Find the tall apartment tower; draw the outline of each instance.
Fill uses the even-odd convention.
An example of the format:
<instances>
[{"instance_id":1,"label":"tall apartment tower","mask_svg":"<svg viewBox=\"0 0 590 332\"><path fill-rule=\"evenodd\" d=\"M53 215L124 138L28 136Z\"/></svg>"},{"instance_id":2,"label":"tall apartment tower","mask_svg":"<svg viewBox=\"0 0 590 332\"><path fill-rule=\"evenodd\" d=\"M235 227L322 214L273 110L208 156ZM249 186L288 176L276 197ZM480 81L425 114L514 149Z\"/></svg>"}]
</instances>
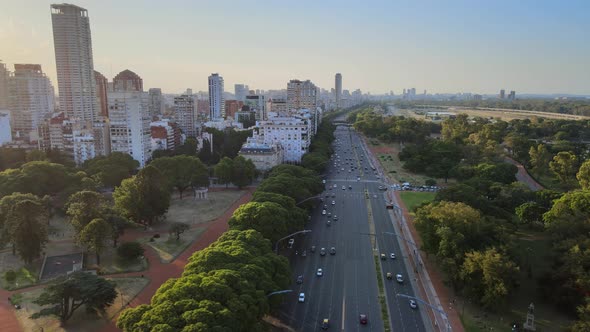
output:
<instances>
[{"instance_id":1,"label":"tall apartment tower","mask_svg":"<svg viewBox=\"0 0 590 332\"><path fill-rule=\"evenodd\" d=\"M309 80L304 81L296 80L290 80L287 87L287 110L300 109L304 109L315 110L317 106L318 102L318 88Z\"/></svg>"},{"instance_id":2,"label":"tall apartment tower","mask_svg":"<svg viewBox=\"0 0 590 332\"><path fill-rule=\"evenodd\" d=\"M235 84L234 86L235 94L235 98L237 101L241 101L244 102L246 98L246 97L249 93L249 88L247 85L241 84Z\"/></svg>"},{"instance_id":3,"label":"tall apartment tower","mask_svg":"<svg viewBox=\"0 0 590 332\"><path fill-rule=\"evenodd\" d=\"M163 110L162 97L162 92L160 88L150 88L149 91L150 102L149 107L149 112L151 117L153 117L157 115L161 115Z\"/></svg>"},{"instance_id":4,"label":"tall apartment tower","mask_svg":"<svg viewBox=\"0 0 590 332\"><path fill-rule=\"evenodd\" d=\"M108 79L98 71L94 71L94 74L96 86L96 91L98 102L99 107L98 111L98 115L104 117L108 117L108 104L107 99L108 83Z\"/></svg>"},{"instance_id":5,"label":"tall apartment tower","mask_svg":"<svg viewBox=\"0 0 590 332\"><path fill-rule=\"evenodd\" d=\"M93 121L97 111L98 105L96 95L96 87L94 73L91 34L88 13L86 9L70 4L52 4L51 12L59 94L60 107L71 120L78 121Z\"/></svg>"},{"instance_id":6,"label":"tall apartment tower","mask_svg":"<svg viewBox=\"0 0 590 332\"><path fill-rule=\"evenodd\" d=\"M501 99L505 99L505 90L503 89L501 89L499 94L499 98Z\"/></svg>"},{"instance_id":7,"label":"tall apartment tower","mask_svg":"<svg viewBox=\"0 0 590 332\"><path fill-rule=\"evenodd\" d=\"M1 62L0 63L0 110L7 110L8 108L8 85L10 73L5 64ZM6 119L8 118L7 116Z\"/></svg>"},{"instance_id":8,"label":"tall apartment tower","mask_svg":"<svg viewBox=\"0 0 590 332\"><path fill-rule=\"evenodd\" d=\"M340 108L342 105L341 106L342 88L342 75L339 73L338 72L335 76L335 92L336 108Z\"/></svg>"},{"instance_id":9,"label":"tall apartment tower","mask_svg":"<svg viewBox=\"0 0 590 332\"><path fill-rule=\"evenodd\" d=\"M38 133L38 127L50 114L54 112L54 90L49 79L43 72L40 64L14 64L15 70L9 81L9 109L11 113L11 126L13 139L29 142L33 141L37 141Z\"/></svg>"},{"instance_id":10,"label":"tall apartment tower","mask_svg":"<svg viewBox=\"0 0 590 332\"><path fill-rule=\"evenodd\" d=\"M174 119L183 133L187 137L196 137L196 109L195 100L192 95L182 95L174 98Z\"/></svg>"},{"instance_id":11,"label":"tall apartment tower","mask_svg":"<svg viewBox=\"0 0 590 332\"><path fill-rule=\"evenodd\" d=\"M214 73L208 77L209 94L210 114L210 120L212 121L222 119L225 117L225 105L223 93L224 91L224 80L218 73Z\"/></svg>"}]
</instances>

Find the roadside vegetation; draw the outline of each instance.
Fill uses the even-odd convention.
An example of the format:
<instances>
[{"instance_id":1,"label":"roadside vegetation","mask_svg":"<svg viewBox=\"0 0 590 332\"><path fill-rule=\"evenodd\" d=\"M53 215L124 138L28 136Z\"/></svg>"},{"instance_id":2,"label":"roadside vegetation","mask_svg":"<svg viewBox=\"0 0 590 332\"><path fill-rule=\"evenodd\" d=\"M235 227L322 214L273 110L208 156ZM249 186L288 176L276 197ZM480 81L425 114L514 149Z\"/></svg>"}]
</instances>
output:
<instances>
[{"instance_id":1,"label":"roadside vegetation","mask_svg":"<svg viewBox=\"0 0 590 332\"><path fill-rule=\"evenodd\" d=\"M432 203L421 205L414 193L400 193L408 206L416 206L414 222L423 242L422 250L435 257L438 266L444 273L447 284L460 296L467 314L462 318L471 331L478 331L489 328L506 329L512 321L520 324L525 320L528 303L535 302L535 312L539 314L538 328L557 331L569 325L573 331L586 331L589 323L590 261L590 163L587 159L585 142L590 135L590 126L583 121L538 119L505 121L469 117L464 114L445 120L438 127L421 120L389 117L368 109L350 116L355 128L373 140L388 144L404 142L399 157L407 171L435 178L452 179L443 189L437 192ZM534 175L541 175L547 179L551 189L531 191L525 183L516 182L517 167L505 161L507 157L520 161ZM417 128L412 134L405 134L399 127Z\"/></svg>"}]
</instances>

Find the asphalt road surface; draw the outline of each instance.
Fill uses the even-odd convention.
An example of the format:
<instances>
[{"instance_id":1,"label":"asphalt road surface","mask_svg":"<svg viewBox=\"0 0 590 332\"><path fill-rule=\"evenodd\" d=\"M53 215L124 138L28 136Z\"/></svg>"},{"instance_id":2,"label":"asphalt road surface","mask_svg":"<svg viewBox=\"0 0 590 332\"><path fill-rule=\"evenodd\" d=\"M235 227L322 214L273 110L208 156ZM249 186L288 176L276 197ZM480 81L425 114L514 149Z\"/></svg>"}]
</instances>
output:
<instances>
[{"instance_id":1,"label":"asphalt road surface","mask_svg":"<svg viewBox=\"0 0 590 332\"><path fill-rule=\"evenodd\" d=\"M329 331L384 331L375 270L374 253L386 253L387 259L381 261L380 277L384 282L392 331L425 331L420 310L410 308L408 299L396 295L397 293L414 296L413 282L407 279L406 261L400 251L399 238L384 232L395 233L390 216L385 207L384 191L379 189L380 183L372 168L358 136L352 129L340 126L336 131L335 153L324 176L326 189L321 196L323 201L312 213L312 217L306 228L313 232L295 236L292 248L281 249L280 253L290 258L293 275L292 293L287 294L279 315L283 322L297 331L320 331L322 320L329 319ZM367 198L370 203L375 229L369 228ZM360 314L368 315L368 325L360 324ZM394 278L399 272L405 278L404 283L398 283ZM385 278L385 272L391 272L394 277L391 281ZM299 293L305 293L305 302L299 302ZM323 270L323 276L316 276L318 267ZM300 285L296 281L298 275L304 276ZM320 255L321 248L326 248L325 256ZM390 259L390 253L396 253L396 259ZM329 254L332 247L337 251L334 255ZM376 239L376 246L372 245L371 238ZM312 245L316 247L315 252L311 252ZM326 215L322 214L325 205Z\"/></svg>"}]
</instances>

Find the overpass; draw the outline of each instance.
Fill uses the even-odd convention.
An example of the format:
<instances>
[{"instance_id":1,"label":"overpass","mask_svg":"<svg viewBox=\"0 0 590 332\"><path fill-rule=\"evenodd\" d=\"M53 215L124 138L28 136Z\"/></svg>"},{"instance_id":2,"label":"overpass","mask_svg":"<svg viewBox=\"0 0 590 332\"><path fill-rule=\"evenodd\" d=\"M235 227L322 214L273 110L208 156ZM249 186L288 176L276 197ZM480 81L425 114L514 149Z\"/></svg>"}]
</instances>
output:
<instances>
[{"instance_id":1,"label":"overpass","mask_svg":"<svg viewBox=\"0 0 590 332\"><path fill-rule=\"evenodd\" d=\"M332 123L336 126L344 126L351 127L352 125L344 121L333 121Z\"/></svg>"}]
</instances>

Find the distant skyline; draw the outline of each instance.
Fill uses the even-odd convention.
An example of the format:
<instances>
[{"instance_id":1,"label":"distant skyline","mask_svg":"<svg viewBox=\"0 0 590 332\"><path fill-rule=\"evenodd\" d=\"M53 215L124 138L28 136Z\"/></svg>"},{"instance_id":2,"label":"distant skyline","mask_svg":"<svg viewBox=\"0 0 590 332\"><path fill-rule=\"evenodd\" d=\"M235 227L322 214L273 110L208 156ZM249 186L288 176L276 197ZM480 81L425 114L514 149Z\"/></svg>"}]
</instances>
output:
<instances>
[{"instance_id":1,"label":"distant skyline","mask_svg":"<svg viewBox=\"0 0 590 332\"><path fill-rule=\"evenodd\" d=\"M433 93L467 92L496 95L501 88L518 94L569 94L590 95L590 45L588 41L590 1L423 1L419 3L386 0L380 1L205 1L173 0L167 2L147 0L113 1L82 0L66 2L88 9L93 45L94 67L111 81L116 74L125 69L132 70L143 78L145 90L157 86L167 93L180 93L191 87L195 91L208 91L208 75L218 73L225 78L226 91L233 92L234 83L248 84L252 89L285 89L290 79L309 79L318 86L329 90L334 87L334 75L339 72L343 75L343 89L353 90L359 87L363 92L400 94L405 87ZM56 71L51 22L50 4L62 2L42 0L3 0L0 12L0 58L12 71L15 63L41 64L57 91Z\"/></svg>"}]
</instances>

